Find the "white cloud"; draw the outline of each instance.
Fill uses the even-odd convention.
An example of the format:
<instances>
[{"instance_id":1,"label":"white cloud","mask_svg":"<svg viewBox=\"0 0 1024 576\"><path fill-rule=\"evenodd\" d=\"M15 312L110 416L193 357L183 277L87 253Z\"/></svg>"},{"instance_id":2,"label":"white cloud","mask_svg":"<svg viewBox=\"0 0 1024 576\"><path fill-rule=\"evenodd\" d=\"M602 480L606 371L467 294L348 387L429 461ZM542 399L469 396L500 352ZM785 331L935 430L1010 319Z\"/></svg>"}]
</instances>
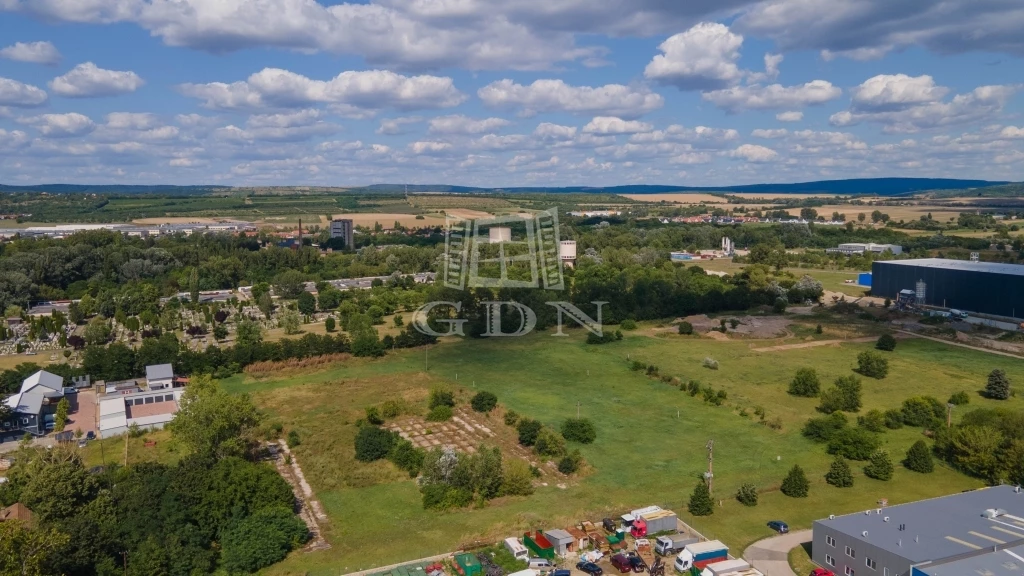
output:
<instances>
[{"instance_id":1,"label":"white cloud","mask_svg":"<svg viewBox=\"0 0 1024 576\"><path fill-rule=\"evenodd\" d=\"M778 54L766 53L764 56L765 72L761 73L751 73L748 78L748 82L757 83L767 81L775 81L780 73L779 66L784 59L783 54Z\"/></svg>"},{"instance_id":2,"label":"white cloud","mask_svg":"<svg viewBox=\"0 0 1024 576\"><path fill-rule=\"evenodd\" d=\"M592 119L583 129L583 133L606 134L629 134L641 132L648 132L653 129L653 125L644 122L636 121L627 121L620 118L607 116L599 116Z\"/></svg>"},{"instance_id":3,"label":"white cloud","mask_svg":"<svg viewBox=\"0 0 1024 576\"><path fill-rule=\"evenodd\" d=\"M613 84L598 87L572 86L559 79L538 80L529 85L520 85L509 79L503 79L478 89L478 96L488 106L499 108L518 108L524 116L548 112L565 112L583 114L599 113L626 118L635 118L662 107L664 102L661 96L645 88Z\"/></svg>"},{"instance_id":4,"label":"white cloud","mask_svg":"<svg viewBox=\"0 0 1024 576\"><path fill-rule=\"evenodd\" d=\"M1007 126L1000 131L1000 136L1004 138L1024 138L1024 127Z\"/></svg>"},{"instance_id":5,"label":"white cloud","mask_svg":"<svg viewBox=\"0 0 1024 576\"><path fill-rule=\"evenodd\" d=\"M577 131L576 127L560 125L552 123L543 122L536 127L533 133L534 136L544 140L561 140L559 141L572 140L576 135Z\"/></svg>"},{"instance_id":6,"label":"white cloud","mask_svg":"<svg viewBox=\"0 0 1024 576\"><path fill-rule=\"evenodd\" d=\"M29 107L39 106L45 103L48 99L46 92L34 86L22 83L15 80L0 77L0 106Z\"/></svg>"},{"instance_id":7,"label":"white cloud","mask_svg":"<svg viewBox=\"0 0 1024 576\"><path fill-rule=\"evenodd\" d=\"M52 91L59 96L77 98L111 96L133 92L142 86L144 82L137 74L131 71L118 71L102 69L91 62L87 62L78 65L66 74L54 78L49 84Z\"/></svg>"},{"instance_id":8,"label":"white cloud","mask_svg":"<svg viewBox=\"0 0 1024 576\"><path fill-rule=\"evenodd\" d=\"M296 142L305 141L315 137L332 135L340 131L341 126L321 120L324 113L316 109L306 109L287 113L251 115L247 120L245 129L232 125L214 130L214 136L223 140L239 142L263 141L276 142Z\"/></svg>"},{"instance_id":9,"label":"white cloud","mask_svg":"<svg viewBox=\"0 0 1024 576\"><path fill-rule=\"evenodd\" d=\"M3 129L0 129L0 151L10 152L23 147L29 143L30 139L28 135L24 132L19 130L7 131Z\"/></svg>"},{"instance_id":10,"label":"white cloud","mask_svg":"<svg viewBox=\"0 0 1024 576\"><path fill-rule=\"evenodd\" d=\"M536 147L526 135L518 134L499 135L495 134L488 134L478 138L471 143L472 147L485 150L520 150L532 147Z\"/></svg>"},{"instance_id":11,"label":"white cloud","mask_svg":"<svg viewBox=\"0 0 1024 576\"><path fill-rule=\"evenodd\" d=\"M775 84L765 86L755 85L735 87L703 93L702 98L731 113L736 113L748 110L756 110L797 108L812 105L820 105L839 98L842 93L841 89L824 80L815 80L802 85L786 86Z\"/></svg>"},{"instance_id":12,"label":"white cloud","mask_svg":"<svg viewBox=\"0 0 1024 576\"><path fill-rule=\"evenodd\" d=\"M744 144L729 153L731 157L744 159L749 162L767 162L772 161L778 158L778 153L771 149L763 146L750 144Z\"/></svg>"},{"instance_id":13,"label":"white cloud","mask_svg":"<svg viewBox=\"0 0 1024 576\"><path fill-rule=\"evenodd\" d=\"M0 58L23 62L39 64L52 65L59 63L61 56L59 52L53 44L47 41L28 42L18 42L10 46L0 49Z\"/></svg>"},{"instance_id":14,"label":"white cloud","mask_svg":"<svg viewBox=\"0 0 1024 576\"><path fill-rule=\"evenodd\" d=\"M655 56L645 69L645 77L663 84L672 85L684 90L699 90L720 89L736 83L743 75L736 63L739 57L739 50L743 42L743 37L730 31L724 24L704 22L697 25L686 31L670 37L658 47L663 54Z\"/></svg>"},{"instance_id":15,"label":"white cloud","mask_svg":"<svg viewBox=\"0 0 1024 576\"><path fill-rule=\"evenodd\" d=\"M776 114L776 119L781 122L798 122L803 120L804 113L800 111L788 111Z\"/></svg>"},{"instance_id":16,"label":"white cloud","mask_svg":"<svg viewBox=\"0 0 1024 576\"><path fill-rule=\"evenodd\" d=\"M381 120L380 126L376 131L377 134L388 135L397 135L409 133L412 130L406 127L423 121L421 117L399 117L397 118L385 119Z\"/></svg>"},{"instance_id":17,"label":"white cloud","mask_svg":"<svg viewBox=\"0 0 1024 576\"><path fill-rule=\"evenodd\" d=\"M853 108L862 111L879 111L901 109L916 105L938 101L948 93L948 88L936 86L932 77L927 75L913 77L903 74L894 75L878 75L867 80L857 87L851 90L852 96Z\"/></svg>"},{"instance_id":18,"label":"white cloud","mask_svg":"<svg viewBox=\"0 0 1024 576\"><path fill-rule=\"evenodd\" d=\"M21 122L32 125L44 136L54 138L83 136L96 130L96 124L87 116L77 113L66 113L64 114L45 114L20 120Z\"/></svg>"},{"instance_id":19,"label":"white cloud","mask_svg":"<svg viewBox=\"0 0 1024 576\"><path fill-rule=\"evenodd\" d=\"M346 106L359 110L374 110L393 108L404 110L453 107L463 102L466 97L455 88L451 78L425 75L410 77L384 70L346 71L328 81L313 80L297 73L275 68L266 68L242 81L232 83L184 84L178 87L182 94L203 100L203 107L230 110L269 107L296 107L324 103Z\"/></svg>"},{"instance_id":20,"label":"white cloud","mask_svg":"<svg viewBox=\"0 0 1024 576\"><path fill-rule=\"evenodd\" d=\"M421 155L431 155L444 153L449 151L452 149L452 145L446 142L432 141L418 141L409 144L409 148L414 154Z\"/></svg>"},{"instance_id":21,"label":"white cloud","mask_svg":"<svg viewBox=\"0 0 1024 576\"><path fill-rule=\"evenodd\" d=\"M754 137L759 138L770 139L781 138L789 135L789 131L785 129L754 129L751 134Z\"/></svg>"},{"instance_id":22,"label":"white cloud","mask_svg":"<svg viewBox=\"0 0 1024 576\"><path fill-rule=\"evenodd\" d=\"M480 134L497 130L511 124L508 120L494 117L483 119L475 119L462 115L451 115L432 118L429 122L429 132L437 134Z\"/></svg>"}]
</instances>

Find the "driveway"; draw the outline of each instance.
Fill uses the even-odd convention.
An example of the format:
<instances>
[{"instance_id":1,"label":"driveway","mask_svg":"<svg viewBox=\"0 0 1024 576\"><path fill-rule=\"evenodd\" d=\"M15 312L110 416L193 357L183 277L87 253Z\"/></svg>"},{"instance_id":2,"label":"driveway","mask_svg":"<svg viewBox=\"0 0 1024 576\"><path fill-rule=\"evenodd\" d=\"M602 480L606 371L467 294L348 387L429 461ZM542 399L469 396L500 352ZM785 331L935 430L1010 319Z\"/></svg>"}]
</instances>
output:
<instances>
[{"instance_id":1,"label":"driveway","mask_svg":"<svg viewBox=\"0 0 1024 576\"><path fill-rule=\"evenodd\" d=\"M743 557L766 576L796 576L788 564L788 553L795 547L812 540L812 530L802 530L761 540L753 544L744 551Z\"/></svg>"}]
</instances>

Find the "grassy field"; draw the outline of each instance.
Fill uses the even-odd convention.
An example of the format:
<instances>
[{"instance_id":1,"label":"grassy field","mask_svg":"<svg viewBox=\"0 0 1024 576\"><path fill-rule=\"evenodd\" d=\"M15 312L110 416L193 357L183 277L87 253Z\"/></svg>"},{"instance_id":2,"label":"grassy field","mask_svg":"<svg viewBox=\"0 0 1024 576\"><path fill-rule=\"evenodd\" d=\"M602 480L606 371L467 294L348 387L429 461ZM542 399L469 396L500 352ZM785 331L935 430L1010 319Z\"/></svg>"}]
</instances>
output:
<instances>
[{"instance_id":1,"label":"grassy field","mask_svg":"<svg viewBox=\"0 0 1024 576\"><path fill-rule=\"evenodd\" d=\"M924 483L916 474L900 469L891 483L866 479L855 464L856 486L839 490L823 483L830 460L823 447L801 437L800 426L814 412L815 400L788 397L784 388L798 367L817 367L825 383L850 372L857 354L871 344L847 344L761 353L751 348L804 341L805 326L787 341L719 341L677 335L644 327L619 342L602 346L587 346L580 335L554 341L548 333L523 338L442 343L428 350L401 351L376 361L354 359L315 373L284 373L260 380L240 375L224 382L232 392L247 392L288 430L296 429L304 439L295 454L332 520L325 531L333 549L310 554L296 554L270 571L276 574L335 574L448 551L466 541L507 536L529 527L557 527L648 504L668 506L709 536L723 539L737 552L756 539L769 535L765 522L776 517L788 521L793 529L808 527L815 518L873 507L880 497L895 503L955 492L982 484L940 466ZM532 497L497 500L482 508L443 514L423 512L415 484L387 464L359 465L353 458L354 423L368 406L390 398L423 407L429 387L443 383L458 388L464 398L480 388L495 392L505 406L555 427L579 408L598 425L598 442L581 450L595 472L564 487L542 486ZM914 395L931 394L943 400L957 390L977 391L992 368L1004 368L1014 381L1024 381L1024 362L922 340L903 340L891 356L891 371L887 380L865 380L864 409L891 407ZM727 405L717 408L628 368L627 357L657 364L663 374L696 379L728 392ZM684 512L686 499L706 465L705 443L715 439L715 497L722 505L711 518L693 519ZM804 466L813 484L809 499L794 501L776 490L794 462ZM908 428L884 434L885 447L899 460L921 431ZM751 509L738 505L731 496L743 482L754 482L762 491L760 506ZM756 405L765 408L768 419L780 418L783 428L775 432L748 415ZM721 363L716 372L701 367L701 359L711 356ZM973 394L971 408L993 403ZM842 326L825 322L826 335Z\"/></svg>"},{"instance_id":2,"label":"grassy field","mask_svg":"<svg viewBox=\"0 0 1024 576\"><path fill-rule=\"evenodd\" d=\"M808 576L816 566L811 560L810 543L792 548L789 554L788 559L790 566L798 576Z\"/></svg>"},{"instance_id":3,"label":"grassy field","mask_svg":"<svg viewBox=\"0 0 1024 576\"><path fill-rule=\"evenodd\" d=\"M820 281L826 290L843 293L849 296L860 297L866 294L866 289L855 285L845 284L845 280L857 280L858 271L848 270L826 270L810 268L801 268L791 267L784 270L793 274L798 278L804 275L809 275ZM699 266L708 271L717 271L732 274L741 273L746 264L735 263L730 259L718 259L716 260L696 262L687 265Z\"/></svg>"}]
</instances>

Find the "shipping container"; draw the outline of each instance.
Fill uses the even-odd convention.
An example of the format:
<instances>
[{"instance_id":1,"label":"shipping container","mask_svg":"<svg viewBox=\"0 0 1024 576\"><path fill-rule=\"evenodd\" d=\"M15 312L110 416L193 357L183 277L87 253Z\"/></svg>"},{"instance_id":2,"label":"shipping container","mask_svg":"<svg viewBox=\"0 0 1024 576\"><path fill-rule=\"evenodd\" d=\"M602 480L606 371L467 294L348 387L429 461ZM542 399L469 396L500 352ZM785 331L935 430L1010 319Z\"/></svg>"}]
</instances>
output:
<instances>
[{"instance_id":1,"label":"shipping container","mask_svg":"<svg viewBox=\"0 0 1024 576\"><path fill-rule=\"evenodd\" d=\"M554 545L539 531L524 534L523 543L533 554L536 557L553 560L555 556Z\"/></svg>"},{"instance_id":2,"label":"shipping container","mask_svg":"<svg viewBox=\"0 0 1024 576\"><path fill-rule=\"evenodd\" d=\"M647 522L647 535L668 532L675 532L678 528L677 516L674 512L667 510L659 510L654 512L641 514L641 518Z\"/></svg>"}]
</instances>

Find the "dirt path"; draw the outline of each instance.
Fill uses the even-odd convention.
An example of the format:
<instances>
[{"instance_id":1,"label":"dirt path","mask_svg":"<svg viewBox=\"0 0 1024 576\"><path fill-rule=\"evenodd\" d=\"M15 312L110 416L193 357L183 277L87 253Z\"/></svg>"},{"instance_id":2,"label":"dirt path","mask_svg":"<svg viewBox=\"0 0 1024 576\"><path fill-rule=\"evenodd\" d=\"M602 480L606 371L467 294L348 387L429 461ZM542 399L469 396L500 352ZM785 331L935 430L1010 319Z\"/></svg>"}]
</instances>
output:
<instances>
[{"instance_id":1,"label":"dirt path","mask_svg":"<svg viewBox=\"0 0 1024 576\"><path fill-rule=\"evenodd\" d=\"M268 444L268 448L272 451L274 463L279 473L292 487L297 500L300 504L299 514L307 526L313 537L304 549L308 551L312 551L329 549L331 545L324 539L319 523L327 522L328 518L305 478L297 461L292 455L285 441L280 439L277 444Z\"/></svg>"},{"instance_id":2,"label":"dirt path","mask_svg":"<svg viewBox=\"0 0 1024 576\"><path fill-rule=\"evenodd\" d=\"M781 351L785 350L809 348L822 346L837 345L845 343L863 343L876 341L878 337L872 336L864 337L839 340L824 340L792 344L774 346L761 348L751 348L752 351L761 352Z\"/></svg>"},{"instance_id":3,"label":"dirt path","mask_svg":"<svg viewBox=\"0 0 1024 576\"><path fill-rule=\"evenodd\" d=\"M897 333L905 334L954 346L971 349L972 350L994 354L1017 359L1021 359L1021 356L1007 352L951 341L939 338L918 334L903 330L896 330Z\"/></svg>"}]
</instances>

